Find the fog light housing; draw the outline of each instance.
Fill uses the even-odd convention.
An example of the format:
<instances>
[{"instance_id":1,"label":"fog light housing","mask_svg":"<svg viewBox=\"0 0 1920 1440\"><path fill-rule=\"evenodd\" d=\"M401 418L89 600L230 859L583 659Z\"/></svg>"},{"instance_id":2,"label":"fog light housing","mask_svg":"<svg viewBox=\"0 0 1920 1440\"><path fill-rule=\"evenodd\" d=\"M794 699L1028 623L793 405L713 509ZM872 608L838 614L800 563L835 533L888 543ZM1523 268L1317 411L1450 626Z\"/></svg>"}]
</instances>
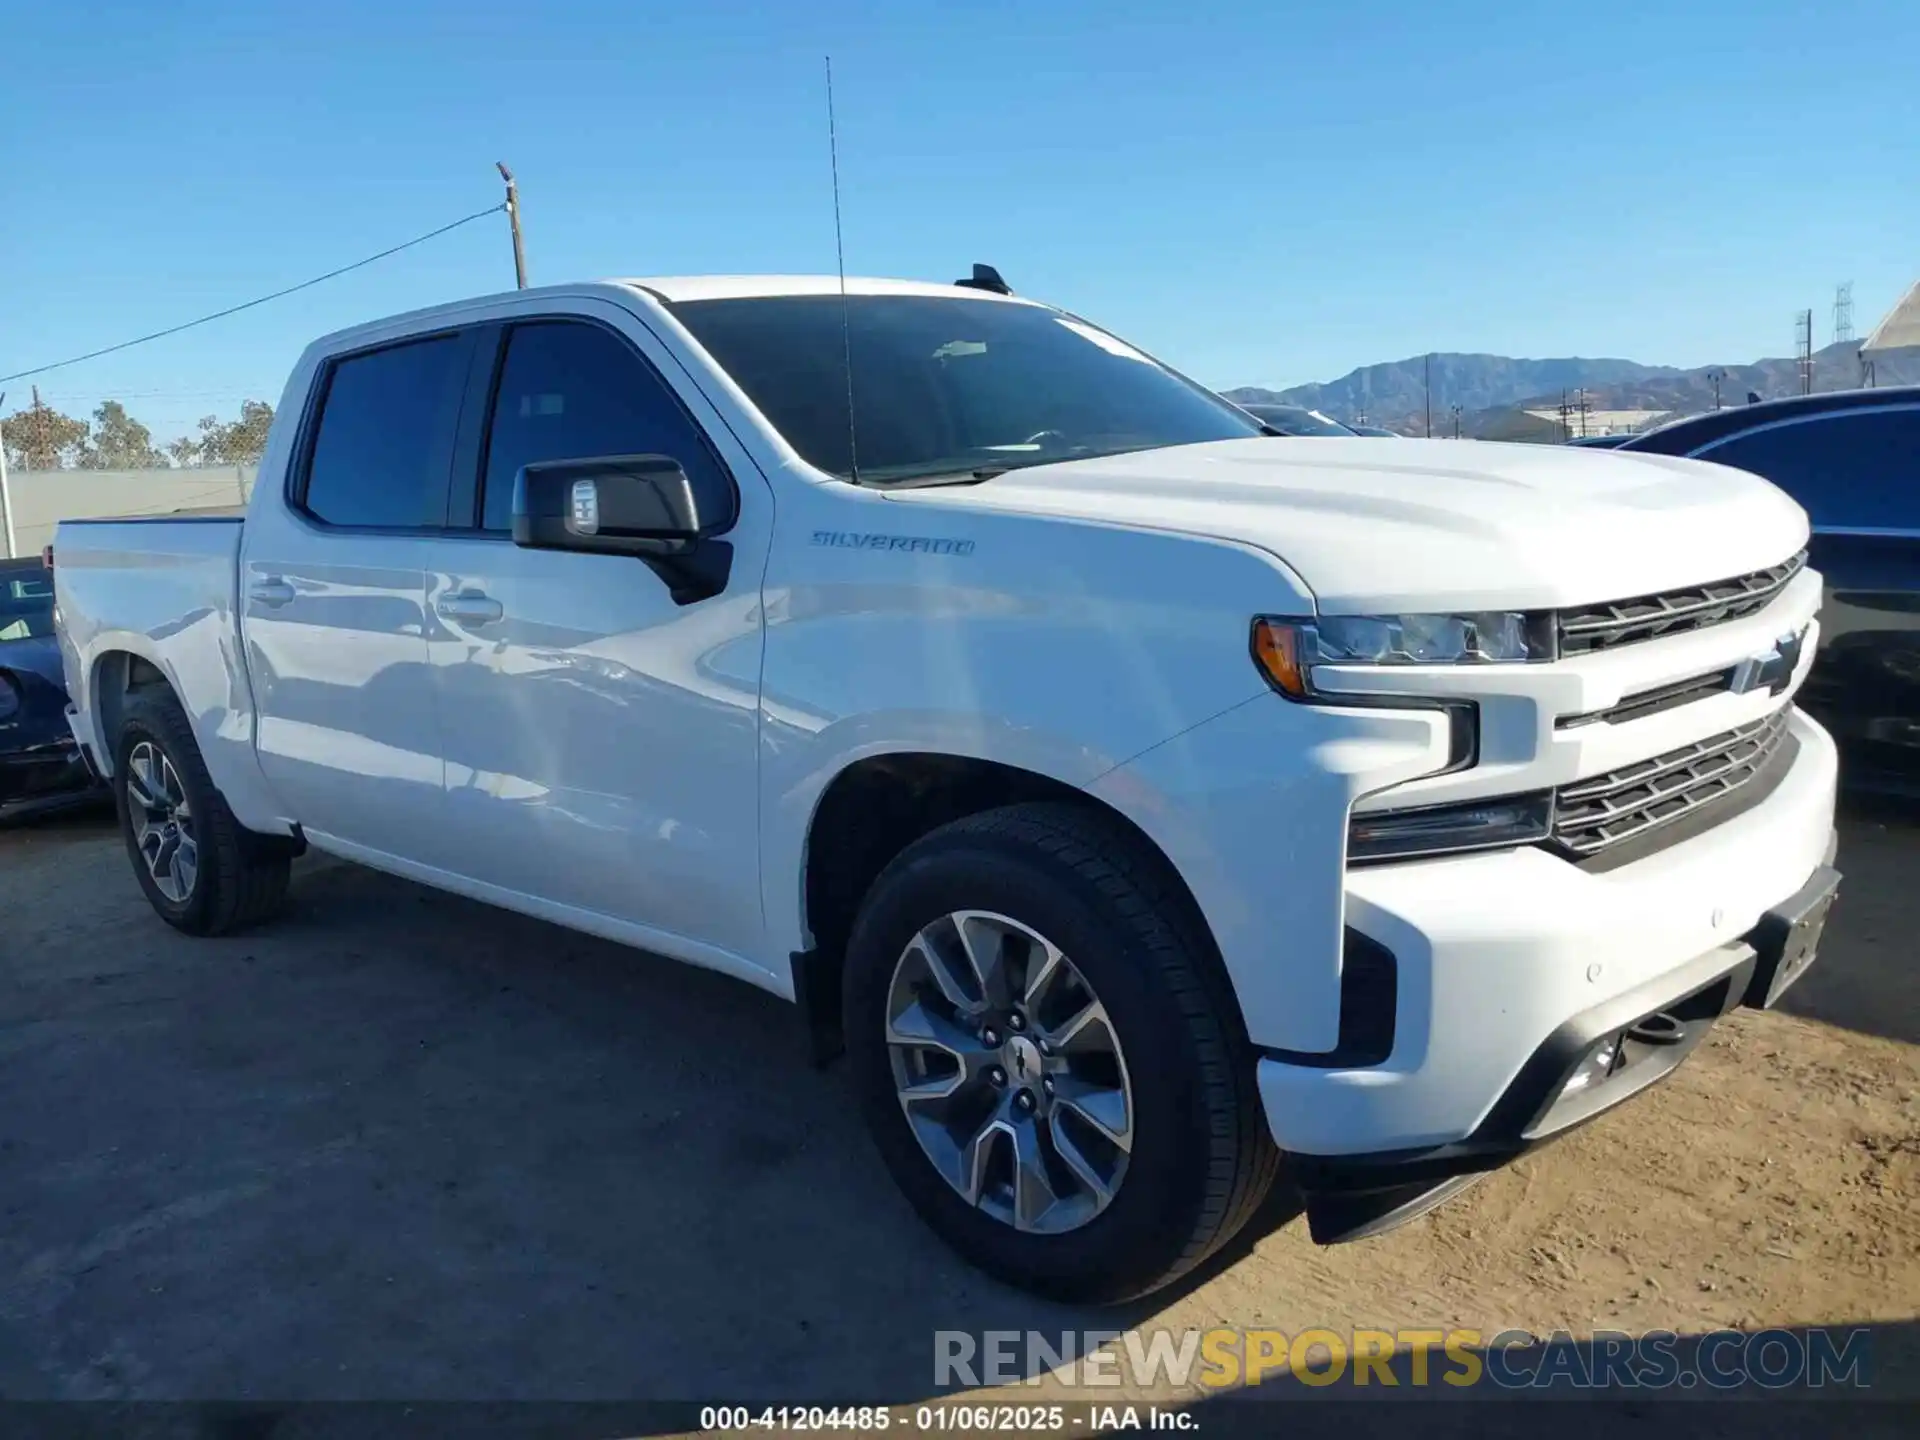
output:
<instances>
[{"instance_id":1,"label":"fog light housing","mask_svg":"<svg viewBox=\"0 0 1920 1440\"><path fill-rule=\"evenodd\" d=\"M1541 842L1552 834L1553 792L1541 791L1520 795L1431 806L1354 813L1349 817L1347 854L1350 863L1364 863L1514 847Z\"/></svg>"}]
</instances>

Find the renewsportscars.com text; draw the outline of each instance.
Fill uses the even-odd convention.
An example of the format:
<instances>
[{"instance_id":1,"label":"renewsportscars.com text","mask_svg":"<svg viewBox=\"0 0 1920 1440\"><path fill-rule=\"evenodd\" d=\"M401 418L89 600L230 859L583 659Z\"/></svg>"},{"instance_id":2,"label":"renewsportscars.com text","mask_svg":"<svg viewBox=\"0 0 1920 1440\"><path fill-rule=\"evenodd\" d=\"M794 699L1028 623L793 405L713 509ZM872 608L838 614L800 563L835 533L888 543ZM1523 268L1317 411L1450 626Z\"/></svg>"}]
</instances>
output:
<instances>
[{"instance_id":1,"label":"renewsportscars.com text","mask_svg":"<svg viewBox=\"0 0 1920 1440\"><path fill-rule=\"evenodd\" d=\"M1077 1387L1230 1389L1277 1381L1322 1386L1729 1390L1753 1385L1768 1389L1869 1387L1870 1335L1866 1329L1726 1330L1686 1336L1665 1329L1638 1333L1601 1329L1580 1340L1564 1329L1540 1336L1524 1330L1422 1329L1382 1330L1309 1328L1291 1334L1275 1329L1042 1332L1002 1331L934 1333L934 1384L940 1387L1054 1383Z\"/></svg>"}]
</instances>

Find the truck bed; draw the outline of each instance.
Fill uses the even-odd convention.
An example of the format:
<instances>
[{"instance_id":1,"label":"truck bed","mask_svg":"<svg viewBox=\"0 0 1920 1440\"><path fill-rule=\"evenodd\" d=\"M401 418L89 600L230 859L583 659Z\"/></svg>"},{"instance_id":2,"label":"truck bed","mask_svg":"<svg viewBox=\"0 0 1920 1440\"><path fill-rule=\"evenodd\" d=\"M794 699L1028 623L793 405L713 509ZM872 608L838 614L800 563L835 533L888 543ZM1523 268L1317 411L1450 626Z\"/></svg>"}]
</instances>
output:
<instances>
[{"instance_id":1,"label":"truck bed","mask_svg":"<svg viewBox=\"0 0 1920 1440\"><path fill-rule=\"evenodd\" d=\"M251 708L235 610L238 553L244 524L240 515L192 512L174 515L61 521L54 539L54 579L62 656L76 733L105 773L114 762L97 738L103 703L117 704L118 699L96 691L125 681L85 657L122 651L158 669L195 710L190 716L210 764L240 737L250 736Z\"/></svg>"}]
</instances>

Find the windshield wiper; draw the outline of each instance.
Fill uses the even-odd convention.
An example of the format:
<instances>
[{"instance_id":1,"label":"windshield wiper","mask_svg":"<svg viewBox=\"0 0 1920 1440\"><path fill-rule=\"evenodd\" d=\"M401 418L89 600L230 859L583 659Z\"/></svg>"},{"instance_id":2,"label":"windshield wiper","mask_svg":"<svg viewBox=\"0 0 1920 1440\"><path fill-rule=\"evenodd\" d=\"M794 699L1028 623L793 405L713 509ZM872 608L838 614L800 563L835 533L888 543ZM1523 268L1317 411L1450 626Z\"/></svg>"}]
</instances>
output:
<instances>
[{"instance_id":1,"label":"windshield wiper","mask_svg":"<svg viewBox=\"0 0 1920 1440\"><path fill-rule=\"evenodd\" d=\"M998 477L1017 467L993 466L957 471L952 471L910 476L892 480L868 480L863 483L882 489L930 488L981 483Z\"/></svg>"}]
</instances>

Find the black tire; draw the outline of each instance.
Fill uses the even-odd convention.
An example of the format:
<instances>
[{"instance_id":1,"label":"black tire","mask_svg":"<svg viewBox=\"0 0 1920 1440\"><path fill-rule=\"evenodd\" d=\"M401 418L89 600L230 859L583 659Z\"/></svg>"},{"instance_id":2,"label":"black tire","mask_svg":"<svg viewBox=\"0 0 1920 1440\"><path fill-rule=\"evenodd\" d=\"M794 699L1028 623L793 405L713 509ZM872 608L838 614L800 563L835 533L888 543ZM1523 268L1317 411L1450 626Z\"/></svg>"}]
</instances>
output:
<instances>
[{"instance_id":1,"label":"black tire","mask_svg":"<svg viewBox=\"0 0 1920 1440\"><path fill-rule=\"evenodd\" d=\"M212 782L183 709L172 692L157 686L134 691L126 700L116 743L112 788L122 834L139 884L157 913L175 928L196 936L221 936L258 924L281 906L288 888L292 854L290 841L248 831L240 825ZM160 889L139 849L128 790L129 756L142 742L153 745L173 767L189 805L199 859L192 885L182 900L171 899Z\"/></svg>"},{"instance_id":2,"label":"black tire","mask_svg":"<svg viewBox=\"0 0 1920 1440\"><path fill-rule=\"evenodd\" d=\"M924 1220L962 1256L1002 1281L1059 1299L1114 1304L1164 1287L1207 1259L1246 1224L1270 1191L1280 1162L1257 1097L1255 1060L1222 966L1166 866L1123 826L1091 809L1048 803L1006 807L954 821L913 844L888 866L866 897L849 940L843 1018L854 1083L879 1150L897 1183ZM972 1206L935 1170L903 1116L885 1037L887 994L896 964L915 933L943 915L968 908L995 912L1035 929L1066 951L1106 1008L1134 1079L1134 1136L1128 1169L1110 1205L1079 1228L1052 1235L1024 1233Z\"/></svg>"}]
</instances>

